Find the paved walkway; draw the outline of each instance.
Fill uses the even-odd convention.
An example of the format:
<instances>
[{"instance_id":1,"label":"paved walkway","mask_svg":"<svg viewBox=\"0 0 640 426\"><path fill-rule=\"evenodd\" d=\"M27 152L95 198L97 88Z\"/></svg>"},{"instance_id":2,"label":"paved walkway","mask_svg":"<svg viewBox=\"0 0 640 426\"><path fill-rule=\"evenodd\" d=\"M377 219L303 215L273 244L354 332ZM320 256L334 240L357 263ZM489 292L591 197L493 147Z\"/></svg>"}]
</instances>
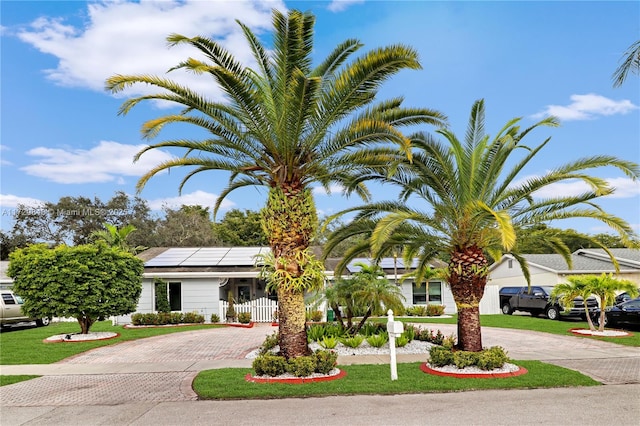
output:
<instances>
[{"instance_id":1,"label":"paved walkway","mask_svg":"<svg viewBox=\"0 0 640 426\"><path fill-rule=\"evenodd\" d=\"M0 366L0 375L36 374L44 377L0 388L1 424L5 425L7 407L83 406L94 405L108 406L122 404L197 400L197 396L190 387L193 379L200 370L230 367L250 367L251 360L245 358L246 354L261 345L265 337L277 330L269 325L258 325L252 328L220 328L185 332L132 341L96 349L51 365L30 365ZM502 346L513 359L537 359L580 371L606 384L640 384L640 348L622 346L591 339L517 330L483 327L483 346ZM339 358L339 364L370 363L388 363L388 356L352 356ZM421 325L425 328L440 329L446 336L455 332L455 325ZM398 356L398 362L425 361L425 354Z\"/></svg>"}]
</instances>

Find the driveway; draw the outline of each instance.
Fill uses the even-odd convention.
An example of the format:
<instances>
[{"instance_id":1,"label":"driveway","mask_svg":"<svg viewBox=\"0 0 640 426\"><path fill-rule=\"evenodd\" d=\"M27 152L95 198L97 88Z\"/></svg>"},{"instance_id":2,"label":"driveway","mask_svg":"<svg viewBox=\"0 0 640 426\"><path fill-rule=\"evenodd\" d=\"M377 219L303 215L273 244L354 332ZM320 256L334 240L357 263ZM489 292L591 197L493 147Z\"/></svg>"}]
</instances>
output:
<instances>
[{"instance_id":1,"label":"driveway","mask_svg":"<svg viewBox=\"0 0 640 426\"><path fill-rule=\"evenodd\" d=\"M252 363L245 355L260 346L266 336L274 332L277 328L264 324L249 328L229 327L192 331L148 338L95 349L51 365L0 366L0 374L34 374L45 375L40 378L0 388L1 407L99 405L181 401L192 401L198 398L191 388L191 382L198 372L206 369L232 367L249 367ZM483 327L483 346L502 346L513 359L536 359L580 371L606 384L640 384L640 349L584 338L518 330ZM356 357L338 359L340 364L363 363L388 363L388 357ZM433 324L427 328L440 329L446 336L455 332L455 325ZM425 360L425 354L398 356L398 362Z\"/></svg>"}]
</instances>

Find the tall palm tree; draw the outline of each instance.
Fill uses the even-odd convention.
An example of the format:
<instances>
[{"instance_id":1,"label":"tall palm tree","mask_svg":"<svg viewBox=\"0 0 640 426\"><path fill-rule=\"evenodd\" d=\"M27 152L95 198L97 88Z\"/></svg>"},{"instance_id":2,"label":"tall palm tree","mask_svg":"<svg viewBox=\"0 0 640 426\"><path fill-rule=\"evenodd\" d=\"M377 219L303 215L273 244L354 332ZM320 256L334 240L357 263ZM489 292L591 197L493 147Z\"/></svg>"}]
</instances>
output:
<instances>
[{"instance_id":1,"label":"tall palm tree","mask_svg":"<svg viewBox=\"0 0 640 426\"><path fill-rule=\"evenodd\" d=\"M426 134L415 135L412 140L414 150L411 161L403 161L395 167L394 176L378 175L379 180L393 182L401 187L400 201L376 203L343 211L335 216L358 211L353 221L329 240L328 249L343 236L357 233L368 235L373 254L381 253L401 235L406 239L404 255L406 259L417 258L416 282L420 282L431 258L438 253L448 258L446 277L458 309L458 346L468 351L480 351L482 347L479 306L487 280L488 255L498 260L504 252L511 252L521 265L526 277L530 278L529 269L523 257L512 251L520 229L529 225L570 218L590 218L601 221L620 234L622 240L631 245L632 229L624 220L607 213L594 203L594 199L614 192L605 180L587 174L586 169L614 166L634 180L638 178L640 170L637 164L606 155L602 155L579 159L553 169L542 176L519 180L519 174L551 139L547 139L535 147L524 145L522 139L539 126L558 126L556 118L547 118L521 131L518 119L511 119L493 139L485 133L484 101L474 102L465 138L462 142L452 131L443 128L437 131L446 141L442 142ZM534 198L536 191L567 180L582 180L592 188L579 195L558 195L548 198ZM560 241L552 245L570 264L570 253ZM518 151L525 156L518 160L513 156ZM603 246L593 238L594 247Z\"/></svg>"},{"instance_id":2,"label":"tall palm tree","mask_svg":"<svg viewBox=\"0 0 640 426\"><path fill-rule=\"evenodd\" d=\"M124 115L143 100L169 100L185 107L182 111L147 121L142 128L144 138L154 138L167 124L184 123L206 130L209 136L203 140L177 139L151 144L137 154L136 160L149 150L164 148L184 149L184 155L158 165L141 177L138 183L139 191L156 174L174 167L193 167L180 184L180 190L192 176L204 171L222 170L230 173L228 185L221 193L214 208L214 214L226 196L236 189L248 186L267 186L268 198L262 213L262 224L275 259L279 308L279 333L282 352L287 358L309 354L306 336L303 292L320 284L313 277L317 276L312 255L308 248L317 228L317 215L310 188L312 183L319 183L328 191L331 185L338 184L366 198L369 194L362 182L354 183L363 168L374 169L386 166L400 147L405 156L410 155L410 140L398 130L403 126L425 123L442 125L446 117L430 109L401 107L402 98L395 98L374 103L378 91L383 82L403 69L420 69L416 51L404 44L379 48L352 59L352 55L363 46L358 40L350 39L340 44L317 66L312 66L313 40L315 17L309 13L293 10L285 14L273 11L273 46L268 50L248 27L239 22L257 65L256 70L243 66L220 43L205 37L187 37L175 34L168 37L170 45L186 44L197 48L207 61L190 58L174 68L211 76L225 94L226 102L217 102L165 78L146 75L116 75L108 79L106 87L113 92L119 92L134 84L142 83L163 89L159 94L141 96L125 101L119 112Z\"/></svg>"},{"instance_id":3,"label":"tall palm tree","mask_svg":"<svg viewBox=\"0 0 640 426\"><path fill-rule=\"evenodd\" d=\"M622 62L613 74L614 87L618 87L622 85L626 79L629 72L640 74L640 39L631 45L623 55Z\"/></svg>"}]
</instances>

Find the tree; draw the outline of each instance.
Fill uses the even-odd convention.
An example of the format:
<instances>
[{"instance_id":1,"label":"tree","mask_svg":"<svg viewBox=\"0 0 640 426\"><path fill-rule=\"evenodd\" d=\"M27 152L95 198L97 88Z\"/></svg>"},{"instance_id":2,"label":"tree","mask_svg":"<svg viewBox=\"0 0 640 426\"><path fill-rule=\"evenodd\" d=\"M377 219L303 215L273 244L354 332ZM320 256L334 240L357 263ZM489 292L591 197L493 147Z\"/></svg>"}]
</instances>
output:
<instances>
[{"instance_id":1,"label":"tree","mask_svg":"<svg viewBox=\"0 0 640 426\"><path fill-rule=\"evenodd\" d=\"M336 319L349 334L357 334L371 315L383 315L389 308L397 312L402 309L404 297L401 293L400 288L387 280L382 269L377 265L369 265L357 261L354 266L359 266L360 270L354 273L352 277L338 279L335 283L325 289L325 298L336 314ZM353 319L356 315L362 317L358 324L354 326ZM346 316L346 326L343 320L341 306Z\"/></svg>"},{"instance_id":2,"label":"tree","mask_svg":"<svg viewBox=\"0 0 640 426\"><path fill-rule=\"evenodd\" d=\"M134 254L147 249L147 247L141 246L132 247L127 243L127 239L131 233L137 229L133 225L129 224L119 229L115 226L107 223L104 223L105 230L96 231L92 234L95 239L104 241L108 245Z\"/></svg>"},{"instance_id":3,"label":"tree","mask_svg":"<svg viewBox=\"0 0 640 426\"><path fill-rule=\"evenodd\" d=\"M624 54L621 63L612 76L614 82L613 87L620 87L626 79L629 72L640 74L640 39L631 45Z\"/></svg>"},{"instance_id":4,"label":"tree","mask_svg":"<svg viewBox=\"0 0 640 426\"><path fill-rule=\"evenodd\" d=\"M70 247L62 245L52 249L43 244L37 244L11 253L7 275L14 279L13 291L24 298L23 312L30 317L71 317L76 318L80 326L82 334L87 334L92 324L100 317L128 314L135 311L142 287L143 262L132 254L115 247L110 247L103 243L92 245L85 245Z\"/></svg>"},{"instance_id":5,"label":"tree","mask_svg":"<svg viewBox=\"0 0 640 426\"><path fill-rule=\"evenodd\" d=\"M106 203L97 197L93 199L81 196L75 197L66 196L59 199L57 203L47 202L37 207L18 205L14 218L14 224L10 234L14 238L34 242L45 242L53 245L68 244L86 244L93 240L93 233L102 230L105 222L117 227L132 225L140 231L136 234L132 235L129 241L131 246L153 246L147 238L153 234L156 222L150 217L150 210L145 201L138 197L132 199L123 192L119 191Z\"/></svg>"},{"instance_id":6,"label":"tree","mask_svg":"<svg viewBox=\"0 0 640 426\"><path fill-rule=\"evenodd\" d=\"M567 278L568 283L561 283L555 286L551 295L558 298L565 306L572 307L574 298L579 296L585 300L593 294L599 299L599 307L600 313L599 322L599 331L604 331L605 319L605 308L614 304L616 293L622 291L628 292L631 297L638 296L638 291L637 284L629 280L614 278L612 274L603 274L599 276L593 275L589 275L571 276ZM591 331L595 331L591 316L587 310L586 314L588 323ZM585 309L589 309L585 301Z\"/></svg>"},{"instance_id":7,"label":"tree","mask_svg":"<svg viewBox=\"0 0 640 426\"><path fill-rule=\"evenodd\" d=\"M600 221L618 233L625 244L632 245L633 230L624 220L607 213L593 201L614 191L603 179L589 175L586 170L608 166L617 168L634 180L638 178L640 170L637 164L606 155L582 158L557 167L543 175L520 180L518 175L548 142L550 138L534 147L524 145L522 139L540 126L557 126L556 118L547 118L522 131L518 125L519 119L511 119L492 140L484 131L484 103L481 99L473 105L464 142L447 128L436 131L447 140L443 143L426 134L417 134L412 140L414 147L412 161L407 160L397 165L392 176L380 174L379 179L397 184L401 189L399 201L381 202L346 210L342 214L359 211L352 223L347 226L369 233L372 251L376 256L396 241L399 229L407 240L404 253L405 261L417 257L416 281L420 282L434 253L445 253L448 258L446 279L451 289L458 312L458 347L470 351L482 351L479 305L487 282L488 256L498 260L504 252L510 252L520 264L527 280L531 278L525 259L515 251L519 231L532 225L570 218L590 218ZM534 198L533 193L550 185L575 179L586 182L592 189L578 195L559 195L549 198ZM550 245L571 265L571 254L561 241L549 241ZM521 151L525 156L518 161L513 154ZM413 228L414 234L406 232L402 226ZM597 247L601 246L594 238L587 237ZM606 248L602 246L616 264L616 260ZM426 211L414 206L429 206ZM338 241L346 230L335 237Z\"/></svg>"},{"instance_id":8,"label":"tree","mask_svg":"<svg viewBox=\"0 0 640 426\"><path fill-rule=\"evenodd\" d=\"M178 209L164 208L164 218L158 222L155 238L155 246L186 247L213 246L219 245L220 241L214 233L211 222L209 219L208 208L203 208L199 206L187 206L183 205Z\"/></svg>"},{"instance_id":9,"label":"tree","mask_svg":"<svg viewBox=\"0 0 640 426\"><path fill-rule=\"evenodd\" d=\"M214 232L222 245L227 246L264 246L268 245L268 240L261 226L261 217L259 212L248 210L243 211L238 209L232 209L226 213L221 221L213 224Z\"/></svg>"},{"instance_id":10,"label":"tree","mask_svg":"<svg viewBox=\"0 0 640 426\"><path fill-rule=\"evenodd\" d=\"M209 137L203 140L177 139L151 144L136 155L136 160L150 150L166 148L184 149L184 155L165 162L148 171L138 182L138 191L155 175L173 167L193 167L179 185L180 190L191 177L205 171L222 170L230 173L228 185L221 193L214 208L214 214L226 196L236 189L251 186L265 186L269 190L261 222L275 260L279 309L279 344L283 355L287 358L310 354L306 335L304 301L304 291L323 285L314 279L320 275L309 246L318 227L317 215L310 186L315 181L329 191L332 185L338 184L363 197L370 195L361 181L368 171L385 168L400 146L405 155L410 155L410 142L400 131L400 127L426 123L441 125L446 118L441 114L426 108L403 108L401 97L374 103L379 87L388 79L403 69L420 69L416 50L400 44L375 49L347 62L362 46L358 40L350 39L340 44L316 67L312 63L315 18L311 13L292 10L286 14L273 10L273 45L267 48L247 26L239 22L257 65L256 69L245 67L228 51L215 40L199 36L191 38L176 34L168 36L169 45L189 45L198 49L207 61L190 58L173 68L211 76L222 90L227 102L217 102L165 78L146 75L115 75L107 80L106 88L116 94L139 82L162 90L158 93L140 96L125 101L119 112L124 115L143 100L171 101L184 107L183 111L149 120L142 127L143 136L150 139L158 135L166 125L177 123L188 124L207 131Z\"/></svg>"}]
</instances>

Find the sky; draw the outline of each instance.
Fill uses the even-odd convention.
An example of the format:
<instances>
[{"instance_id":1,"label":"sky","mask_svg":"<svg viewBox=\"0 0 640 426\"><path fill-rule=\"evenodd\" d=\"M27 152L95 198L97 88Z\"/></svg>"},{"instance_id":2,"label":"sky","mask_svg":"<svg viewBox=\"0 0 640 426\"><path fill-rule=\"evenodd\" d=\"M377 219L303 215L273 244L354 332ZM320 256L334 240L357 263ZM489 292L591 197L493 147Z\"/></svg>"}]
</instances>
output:
<instances>
[{"instance_id":1,"label":"sky","mask_svg":"<svg viewBox=\"0 0 640 426\"><path fill-rule=\"evenodd\" d=\"M106 203L118 190L134 196L136 182L143 173L176 153L153 150L133 164L133 155L149 142L141 138L140 127L145 121L177 110L166 104L141 104L126 116L118 115L118 109L127 96L143 95L148 88L138 87L116 96L104 90L105 79L115 74L148 74L164 76L168 69L198 52L186 46L169 48L166 43L167 34L202 35L218 40L242 62L252 66L251 56L236 19L249 26L265 43L270 44L271 10L301 9L316 14L314 57L318 64L337 44L351 37L365 43L361 52L400 42L418 50L422 69L402 71L380 89L379 100L403 95L406 106L433 108L447 114L452 131L463 137L474 100L485 99L487 134L494 135L510 118L521 117L524 128L551 114L561 119L562 127L539 129L524 140L533 146L551 136L551 141L522 172L522 177L540 175L563 164L585 156L605 154L640 163L640 75L630 75L622 86L614 89L611 77L628 47L640 37L640 2L516 1L487 2L383 1L214 1L210 0L25 1L1 0L0 73L0 221L3 230L9 230L18 205L36 207L45 201L56 202L63 196L97 197ZM179 195L178 186L186 171L174 170L151 179L140 194L157 213L165 206L176 208L183 204L212 206L229 179L225 172L208 172L190 180ZM633 182L615 168L605 168L592 172L615 186L615 193L598 201L604 209L625 219L640 233L640 182ZM229 194L217 218L232 208L259 210L267 200L265 188L246 188ZM313 193L321 217L361 203L357 197L345 198L338 189L328 194L318 188ZM210 79L174 72L169 77L220 101L220 92ZM609 232L600 222L573 219L552 225L588 233ZM580 193L586 188L576 181L554 186L538 196ZM385 186L373 188L376 200L394 200L398 190ZM180 134L187 137L193 129L183 127L166 130L155 142Z\"/></svg>"}]
</instances>

